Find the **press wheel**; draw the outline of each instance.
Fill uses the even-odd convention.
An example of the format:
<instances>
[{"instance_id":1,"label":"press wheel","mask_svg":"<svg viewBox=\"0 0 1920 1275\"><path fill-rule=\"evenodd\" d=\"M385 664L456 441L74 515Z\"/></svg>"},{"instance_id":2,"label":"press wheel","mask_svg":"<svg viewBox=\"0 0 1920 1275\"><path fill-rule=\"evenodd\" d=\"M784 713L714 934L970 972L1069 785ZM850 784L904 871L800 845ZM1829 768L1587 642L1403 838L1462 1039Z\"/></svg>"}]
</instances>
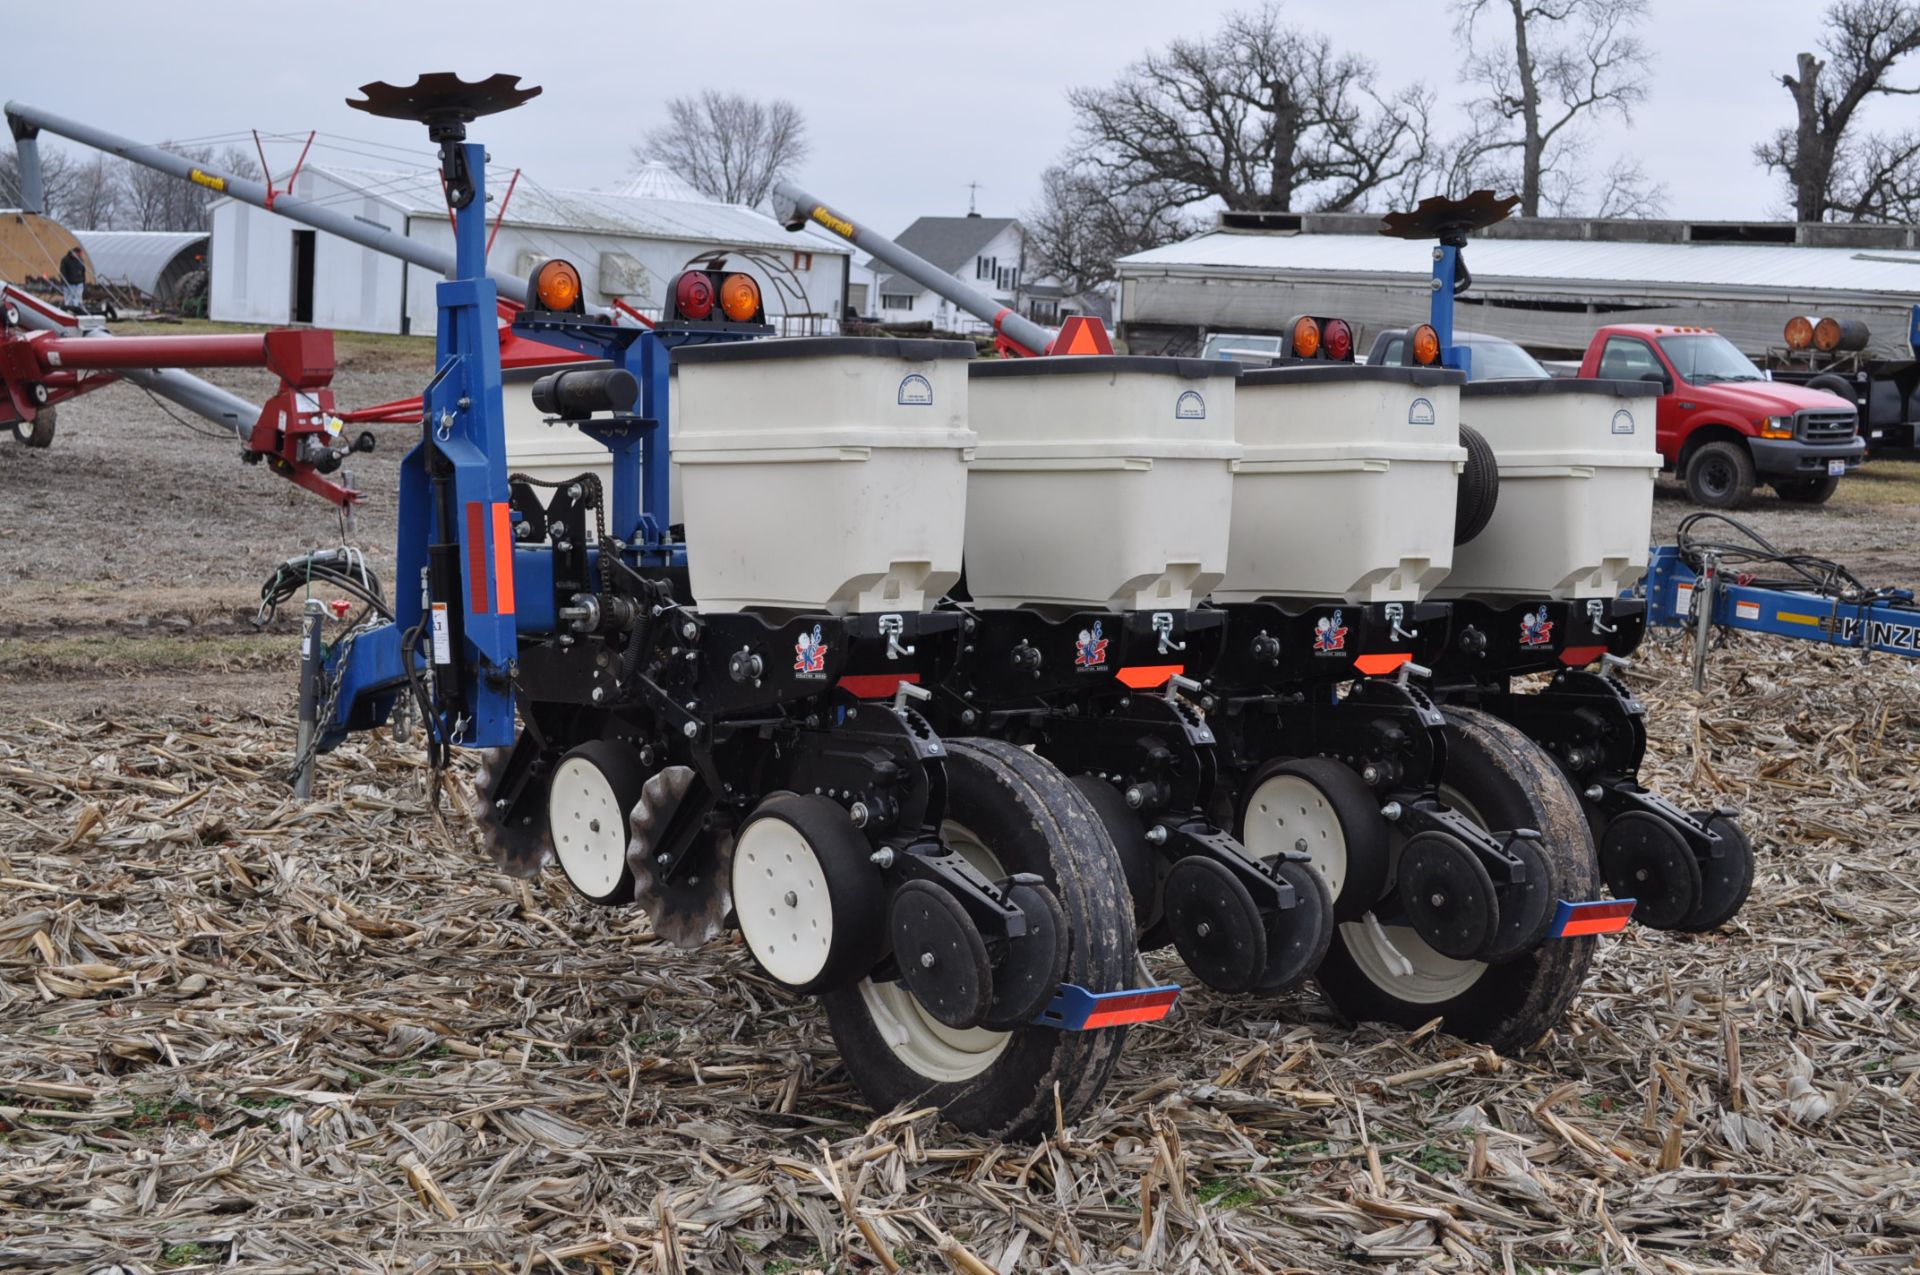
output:
<instances>
[{"instance_id":1,"label":"press wheel","mask_svg":"<svg viewBox=\"0 0 1920 1275\"><path fill-rule=\"evenodd\" d=\"M1588 971L1595 945L1593 937L1548 940L1502 963L1448 958L1427 945L1410 926L1386 924L1371 914L1340 925L1316 981L1336 1011L1350 1021L1379 1020L1415 1029L1439 1017L1448 1032L1504 1051L1532 1046L1562 1021ZM1552 757L1511 725L1478 710L1446 709L1446 775L1439 793L1447 803L1490 830L1538 829L1553 897L1577 900L1593 898L1599 885L1595 851L1576 793Z\"/></svg>"},{"instance_id":2,"label":"press wheel","mask_svg":"<svg viewBox=\"0 0 1920 1275\"><path fill-rule=\"evenodd\" d=\"M902 981L862 981L822 997L843 1064L872 1108L885 1112L902 1104L939 1106L945 1118L967 1133L1003 1139L1030 1139L1053 1129L1061 1115L1074 1122L1097 1101L1126 1041L1124 1027L1073 1033L1029 1024L1003 1031L950 1028L925 1011ZM990 880L1003 881L1018 873L1035 873L1059 903L1069 944L1064 980L1101 993L1135 986L1134 922L1123 869L1105 829L1084 796L1048 761L1004 742L973 738L947 738L944 767L947 789L944 841Z\"/></svg>"}]
</instances>

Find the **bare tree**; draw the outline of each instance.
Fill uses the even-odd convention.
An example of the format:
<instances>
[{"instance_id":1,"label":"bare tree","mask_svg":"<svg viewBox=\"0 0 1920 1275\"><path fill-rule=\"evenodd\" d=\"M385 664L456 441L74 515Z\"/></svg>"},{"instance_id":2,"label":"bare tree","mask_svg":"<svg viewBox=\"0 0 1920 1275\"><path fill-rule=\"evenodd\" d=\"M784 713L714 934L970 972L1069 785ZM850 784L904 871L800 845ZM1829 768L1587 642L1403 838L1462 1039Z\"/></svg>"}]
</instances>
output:
<instances>
[{"instance_id":1,"label":"bare tree","mask_svg":"<svg viewBox=\"0 0 1920 1275\"><path fill-rule=\"evenodd\" d=\"M1920 5L1902 0L1835 0L1825 12L1826 34L1819 43L1827 61L1805 51L1797 56L1797 74L1779 77L1795 101L1796 124L1755 147L1756 158L1770 171L1783 174L1791 190L1795 215L1800 221L1821 221L1832 215L1854 220L1912 220L1916 211L1915 194L1920 178L1914 167L1920 134L1853 136L1859 111L1874 96L1920 94L1920 87L1895 86L1888 81L1898 62L1920 47Z\"/></svg>"},{"instance_id":2,"label":"bare tree","mask_svg":"<svg viewBox=\"0 0 1920 1275\"><path fill-rule=\"evenodd\" d=\"M1057 278L1071 296L1113 280L1115 259L1183 237L1194 228L1182 211L1176 192L1161 186L1117 191L1091 172L1062 165L1048 169L1043 175L1040 201L1021 218L1025 241L1035 276Z\"/></svg>"},{"instance_id":3,"label":"bare tree","mask_svg":"<svg viewBox=\"0 0 1920 1275\"><path fill-rule=\"evenodd\" d=\"M1521 215L1571 211L1586 184L1581 167L1592 142L1586 126L1596 117L1612 113L1630 122L1632 108L1645 100L1650 55L1635 30L1648 17L1648 0L1454 0L1456 35L1466 50L1463 76L1485 90L1470 106L1474 128L1460 145L1456 166L1481 181L1504 179L1519 188ZM1642 208L1658 205L1660 195L1634 167L1615 167L1606 188L1615 205Z\"/></svg>"},{"instance_id":4,"label":"bare tree","mask_svg":"<svg viewBox=\"0 0 1920 1275\"><path fill-rule=\"evenodd\" d=\"M96 152L91 158L74 164L72 174L57 204L49 199L48 212L70 229L109 230L117 228L124 213L125 199L118 162Z\"/></svg>"},{"instance_id":5,"label":"bare tree","mask_svg":"<svg viewBox=\"0 0 1920 1275\"><path fill-rule=\"evenodd\" d=\"M783 99L760 103L743 95L705 90L696 97L676 97L667 101L668 123L650 132L643 146L633 148L636 161L658 160L666 163L702 192L723 202L756 206L765 201L775 180L809 154L804 121L796 105Z\"/></svg>"},{"instance_id":6,"label":"bare tree","mask_svg":"<svg viewBox=\"0 0 1920 1275\"><path fill-rule=\"evenodd\" d=\"M1371 61L1336 51L1328 37L1281 24L1278 5L1270 2L1256 10L1231 14L1212 37L1179 40L1131 65L1110 87L1071 90L1068 98L1077 115L1078 135L1068 166L1118 200L1143 193L1150 203L1182 207L1214 199L1241 210L1354 209L1420 166L1430 148L1426 120L1433 97L1419 84L1392 93L1379 88Z\"/></svg>"},{"instance_id":7,"label":"bare tree","mask_svg":"<svg viewBox=\"0 0 1920 1275\"><path fill-rule=\"evenodd\" d=\"M42 136L37 146L40 162L44 203L43 210L50 211L64 204L77 167L69 152L49 144L48 138ZM19 209L23 202L20 186L17 150L9 145L0 155L0 208Z\"/></svg>"}]
</instances>

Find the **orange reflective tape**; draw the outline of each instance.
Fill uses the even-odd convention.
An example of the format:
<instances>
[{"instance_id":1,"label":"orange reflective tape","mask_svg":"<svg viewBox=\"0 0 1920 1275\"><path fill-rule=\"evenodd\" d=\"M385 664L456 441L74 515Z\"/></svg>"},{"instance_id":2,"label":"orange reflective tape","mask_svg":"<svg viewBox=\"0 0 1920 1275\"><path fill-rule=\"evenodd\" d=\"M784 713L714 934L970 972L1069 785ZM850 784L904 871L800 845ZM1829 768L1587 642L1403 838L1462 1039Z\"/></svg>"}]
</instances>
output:
<instances>
[{"instance_id":1,"label":"orange reflective tape","mask_svg":"<svg viewBox=\"0 0 1920 1275\"><path fill-rule=\"evenodd\" d=\"M1630 917L1626 915L1617 916L1597 916L1590 919L1580 919L1570 920L1560 932L1560 937L1575 937L1619 932L1624 930L1630 922Z\"/></svg>"},{"instance_id":2,"label":"orange reflective tape","mask_svg":"<svg viewBox=\"0 0 1920 1275\"><path fill-rule=\"evenodd\" d=\"M1092 1029L1162 1020L1170 1014L1174 1002L1168 1001L1164 1003L1149 1004L1094 1013L1088 1017L1083 1029Z\"/></svg>"},{"instance_id":3,"label":"orange reflective tape","mask_svg":"<svg viewBox=\"0 0 1920 1275\"><path fill-rule=\"evenodd\" d=\"M468 571L470 594L470 609L475 615L487 613L489 592L487 584L486 531L485 506L480 502L468 502L466 508L466 532L468 555Z\"/></svg>"},{"instance_id":4,"label":"orange reflective tape","mask_svg":"<svg viewBox=\"0 0 1920 1275\"><path fill-rule=\"evenodd\" d=\"M1154 689L1164 685L1174 676L1184 673L1184 664L1123 667L1117 672L1117 679L1131 689L1144 690Z\"/></svg>"},{"instance_id":5,"label":"orange reflective tape","mask_svg":"<svg viewBox=\"0 0 1920 1275\"><path fill-rule=\"evenodd\" d=\"M1390 673L1412 660L1412 653L1396 652L1361 655L1355 658L1354 665L1357 671L1364 675L1381 675Z\"/></svg>"},{"instance_id":6,"label":"orange reflective tape","mask_svg":"<svg viewBox=\"0 0 1920 1275\"><path fill-rule=\"evenodd\" d=\"M513 565L513 541L509 503L495 502L492 507L494 566L494 590L497 597L499 614L509 616L515 613L515 599Z\"/></svg>"}]
</instances>

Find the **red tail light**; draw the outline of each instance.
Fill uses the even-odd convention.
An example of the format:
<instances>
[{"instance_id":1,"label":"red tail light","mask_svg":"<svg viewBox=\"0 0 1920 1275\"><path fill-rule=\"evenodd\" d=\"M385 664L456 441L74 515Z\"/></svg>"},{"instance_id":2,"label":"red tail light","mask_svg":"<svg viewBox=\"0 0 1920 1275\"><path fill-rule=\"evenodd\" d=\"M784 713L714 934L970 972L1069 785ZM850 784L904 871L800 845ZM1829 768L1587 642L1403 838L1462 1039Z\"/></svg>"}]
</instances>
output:
<instances>
[{"instance_id":1,"label":"red tail light","mask_svg":"<svg viewBox=\"0 0 1920 1275\"><path fill-rule=\"evenodd\" d=\"M1323 344L1328 359L1343 362L1351 361L1354 353L1354 343L1352 331L1348 323L1344 320L1335 318L1327 321L1323 329Z\"/></svg>"},{"instance_id":2,"label":"red tail light","mask_svg":"<svg viewBox=\"0 0 1920 1275\"><path fill-rule=\"evenodd\" d=\"M679 276L675 283L673 292L675 309L679 318L696 321L705 321L712 315L716 301L716 291L711 277L703 271L687 271Z\"/></svg>"}]
</instances>

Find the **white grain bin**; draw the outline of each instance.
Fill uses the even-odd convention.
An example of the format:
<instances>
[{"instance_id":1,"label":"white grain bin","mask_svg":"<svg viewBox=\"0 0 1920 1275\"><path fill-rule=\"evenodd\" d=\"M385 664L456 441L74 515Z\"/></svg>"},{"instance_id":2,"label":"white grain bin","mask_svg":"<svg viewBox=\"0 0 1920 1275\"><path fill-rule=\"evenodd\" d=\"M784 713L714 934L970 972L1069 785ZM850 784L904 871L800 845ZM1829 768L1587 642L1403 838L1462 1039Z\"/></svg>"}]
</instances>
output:
<instances>
[{"instance_id":1,"label":"white grain bin","mask_svg":"<svg viewBox=\"0 0 1920 1275\"><path fill-rule=\"evenodd\" d=\"M1233 463L1241 451L1234 439L1234 364L1215 360L1120 356L1068 356L979 362L969 369L969 417L980 439L968 477L966 562L968 591L981 606L1120 610L1187 609L1213 589L1225 571Z\"/></svg>"},{"instance_id":2,"label":"white grain bin","mask_svg":"<svg viewBox=\"0 0 1920 1275\"><path fill-rule=\"evenodd\" d=\"M671 452L680 472L692 592L703 610L825 610L833 613L921 611L932 607L959 576L963 546L968 461L975 439L968 427L966 362L974 353L969 342L859 338L763 339L682 347L673 353L679 383Z\"/></svg>"},{"instance_id":3,"label":"white grain bin","mask_svg":"<svg viewBox=\"0 0 1920 1275\"><path fill-rule=\"evenodd\" d=\"M540 482L561 483L587 472L597 474L609 499L611 495L611 453L568 422L550 419L532 404L531 391L534 381L553 372L611 366L608 362L595 360L503 369L507 466L509 474L523 474ZM670 469L670 524L680 522L680 474L677 464ZM677 395L677 377L669 377L669 420L673 420L673 405ZM544 488L540 490L543 505L552 493Z\"/></svg>"},{"instance_id":4,"label":"white grain bin","mask_svg":"<svg viewBox=\"0 0 1920 1275\"><path fill-rule=\"evenodd\" d=\"M1214 593L1215 601L1250 601L1265 598L1370 602L1417 601L1446 577L1454 555L1453 537L1458 481L1467 457L1458 437L1459 371L1318 363L1248 371L1240 378L1236 403L1237 431L1246 453L1236 466L1230 551L1226 579Z\"/></svg>"},{"instance_id":5,"label":"white grain bin","mask_svg":"<svg viewBox=\"0 0 1920 1275\"><path fill-rule=\"evenodd\" d=\"M1656 400L1646 382L1586 379L1476 381L1462 390L1461 419L1486 437L1495 454L1501 480L1493 519L1473 541L1456 549L1452 571L1439 592L1444 596L1524 595L1529 598L1577 599L1616 596L1642 577L1648 562L1654 485L1662 460L1655 448Z\"/></svg>"}]
</instances>

